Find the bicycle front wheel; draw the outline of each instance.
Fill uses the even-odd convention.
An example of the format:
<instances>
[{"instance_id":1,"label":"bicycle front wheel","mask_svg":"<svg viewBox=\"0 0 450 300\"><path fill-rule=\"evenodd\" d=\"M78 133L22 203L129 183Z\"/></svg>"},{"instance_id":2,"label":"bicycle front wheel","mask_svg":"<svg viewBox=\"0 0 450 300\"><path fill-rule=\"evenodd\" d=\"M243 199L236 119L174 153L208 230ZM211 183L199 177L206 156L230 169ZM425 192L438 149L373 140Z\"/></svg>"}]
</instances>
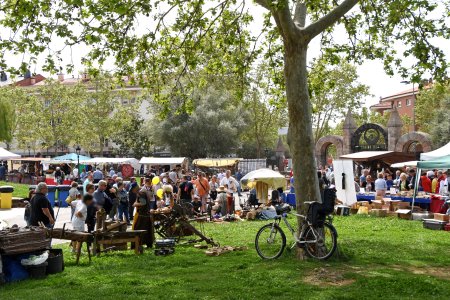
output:
<instances>
[{"instance_id":1,"label":"bicycle front wheel","mask_svg":"<svg viewBox=\"0 0 450 300\"><path fill-rule=\"evenodd\" d=\"M323 227L315 228L311 226L306 229L304 237L305 243L305 249L308 255L314 258L318 259L323 260L327 259L332 256L335 251L337 247L337 231L332 225L328 223L324 223Z\"/></svg>"},{"instance_id":2,"label":"bicycle front wheel","mask_svg":"<svg viewBox=\"0 0 450 300\"><path fill-rule=\"evenodd\" d=\"M259 230L256 236L255 240L255 244L256 250L259 256L264 259L275 259L280 257L286 245L286 237L282 229L276 224L272 223L264 226Z\"/></svg>"}]
</instances>

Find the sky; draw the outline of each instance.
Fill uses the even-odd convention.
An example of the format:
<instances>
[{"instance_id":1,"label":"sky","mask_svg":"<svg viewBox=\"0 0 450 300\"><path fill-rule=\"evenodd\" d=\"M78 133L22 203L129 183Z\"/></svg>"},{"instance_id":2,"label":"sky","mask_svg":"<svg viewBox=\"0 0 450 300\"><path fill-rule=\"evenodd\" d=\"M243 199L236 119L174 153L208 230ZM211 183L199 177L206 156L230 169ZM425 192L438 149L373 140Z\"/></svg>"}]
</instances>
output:
<instances>
[{"instance_id":1,"label":"sky","mask_svg":"<svg viewBox=\"0 0 450 300\"><path fill-rule=\"evenodd\" d=\"M406 85L402 83L403 79L397 74L392 77L385 74L383 67L383 61L368 61L361 65L357 65L357 69L359 77L359 81L369 87L371 96L366 97L364 106L368 107L378 102L380 97L385 97L398 92L409 89L412 85ZM74 46L71 53L63 56L62 66L73 61L75 68L75 77L82 72L83 68L81 60L87 53L88 49L84 46ZM255 18L254 25L250 29L253 33L261 31L262 21L262 15L266 10L250 1L247 4L250 12ZM318 37L311 42L308 54L310 59L316 57L315 53L320 53L320 47ZM11 65L19 65L23 56L10 56ZM49 75L41 71L39 64L30 70L35 73L42 73L44 76ZM345 32L336 31L336 39L345 38ZM113 62L111 61L104 65L105 69L113 69ZM445 44L450 50L450 41L438 41ZM403 49L400 43L393 46L398 48L399 52ZM55 39L55 44L62 44L62 41ZM73 74L66 74L67 77Z\"/></svg>"}]
</instances>

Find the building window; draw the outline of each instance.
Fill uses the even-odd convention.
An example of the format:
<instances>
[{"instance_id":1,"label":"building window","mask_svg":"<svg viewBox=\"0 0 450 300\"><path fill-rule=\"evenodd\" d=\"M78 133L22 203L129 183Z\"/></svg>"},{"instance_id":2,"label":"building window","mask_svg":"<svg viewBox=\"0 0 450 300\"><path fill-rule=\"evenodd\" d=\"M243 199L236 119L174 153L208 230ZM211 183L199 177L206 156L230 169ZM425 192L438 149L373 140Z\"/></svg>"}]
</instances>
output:
<instances>
[{"instance_id":1,"label":"building window","mask_svg":"<svg viewBox=\"0 0 450 300\"><path fill-rule=\"evenodd\" d=\"M397 107L400 108L402 107L402 102L400 101L397 102Z\"/></svg>"},{"instance_id":2,"label":"building window","mask_svg":"<svg viewBox=\"0 0 450 300\"><path fill-rule=\"evenodd\" d=\"M406 106L411 106L411 99L407 99L406 102Z\"/></svg>"},{"instance_id":3,"label":"building window","mask_svg":"<svg viewBox=\"0 0 450 300\"><path fill-rule=\"evenodd\" d=\"M44 104L45 108L51 107L50 106L51 103L50 100L45 100Z\"/></svg>"},{"instance_id":4,"label":"building window","mask_svg":"<svg viewBox=\"0 0 450 300\"><path fill-rule=\"evenodd\" d=\"M131 104L135 104L136 102L136 98L133 97L130 101Z\"/></svg>"},{"instance_id":5,"label":"building window","mask_svg":"<svg viewBox=\"0 0 450 300\"><path fill-rule=\"evenodd\" d=\"M122 105L128 105L129 101L128 103L128 99L122 99Z\"/></svg>"}]
</instances>

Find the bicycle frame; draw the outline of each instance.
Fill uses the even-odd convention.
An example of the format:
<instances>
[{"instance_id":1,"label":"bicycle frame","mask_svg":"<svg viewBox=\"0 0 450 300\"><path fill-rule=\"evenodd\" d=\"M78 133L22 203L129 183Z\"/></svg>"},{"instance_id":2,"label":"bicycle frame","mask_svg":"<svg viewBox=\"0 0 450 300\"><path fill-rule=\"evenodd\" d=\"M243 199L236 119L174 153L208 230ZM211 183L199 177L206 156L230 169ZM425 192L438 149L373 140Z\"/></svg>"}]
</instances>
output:
<instances>
[{"instance_id":1,"label":"bicycle frame","mask_svg":"<svg viewBox=\"0 0 450 300\"><path fill-rule=\"evenodd\" d=\"M306 216L299 214L295 213L291 213L291 214L301 218L304 220L302 227L300 231L300 234L297 234L297 232L291 225L288 221L287 218L287 213L283 213L273 224L275 224L279 225L281 221L282 220L283 220L286 226L292 235L294 239L294 242L290 248L291 249L298 245L303 247L307 244L313 244L317 243L319 236L319 235L314 228L307 218ZM312 232L314 236L314 240L309 240L307 241L303 239L305 232L306 234L307 228L311 228Z\"/></svg>"}]
</instances>

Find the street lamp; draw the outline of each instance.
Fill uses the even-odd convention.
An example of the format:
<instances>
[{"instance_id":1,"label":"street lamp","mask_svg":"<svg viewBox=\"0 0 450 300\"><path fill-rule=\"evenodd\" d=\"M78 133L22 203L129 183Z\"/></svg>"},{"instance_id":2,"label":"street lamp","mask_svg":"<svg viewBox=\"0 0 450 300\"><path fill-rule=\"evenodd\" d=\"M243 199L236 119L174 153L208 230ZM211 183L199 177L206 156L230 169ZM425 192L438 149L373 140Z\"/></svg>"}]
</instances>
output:
<instances>
[{"instance_id":1,"label":"street lamp","mask_svg":"<svg viewBox=\"0 0 450 300\"><path fill-rule=\"evenodd\" d=\"M28 149L28 157L30 157L30 151L31 147L28 143L27 147Z\"/></svg>"},{"instance_id":2,"label":"street lamp","mask_svg":"<svg viewBox=\"0 0 450 300\"><path fill-rule=\"evenodd\" d=\"M265 148L264 153L265 151L266 161L266 167L269 167L269 157L268 159L269 155L269 149L267 148Z\"/></svg>"},{"instance_id":3,"label":"street lamp","mask_svg":"<svg viewBox=\"0 0 450 300\"><path fill-rule=\"evenodd\" d=\"M413 98L414 96L413 112L413 116L412 120L413 124L413 130L416 131L415 118L415 106L417 98L416 99L415 86L415 82L412 82L413 86L412 92ZM406 84L410 84L411 82L411 81L404 80L399 83ZM405 104L406 106L406 103Z\"/></svg>"},{"instance_id":4,"label":"street lamp","mask_svg":"<svg viewBox=\"0 0 450 300\"><path fill-rule=\"evenodd\" d=\"M77 163L78 171L78 178L80 178L81 171L80 170L80 162L79 158L81 150L80 146L78 144L76 148L76 150L75 148L77 155L77 161L78 165Z\"/></svg>"}]
</instances>

